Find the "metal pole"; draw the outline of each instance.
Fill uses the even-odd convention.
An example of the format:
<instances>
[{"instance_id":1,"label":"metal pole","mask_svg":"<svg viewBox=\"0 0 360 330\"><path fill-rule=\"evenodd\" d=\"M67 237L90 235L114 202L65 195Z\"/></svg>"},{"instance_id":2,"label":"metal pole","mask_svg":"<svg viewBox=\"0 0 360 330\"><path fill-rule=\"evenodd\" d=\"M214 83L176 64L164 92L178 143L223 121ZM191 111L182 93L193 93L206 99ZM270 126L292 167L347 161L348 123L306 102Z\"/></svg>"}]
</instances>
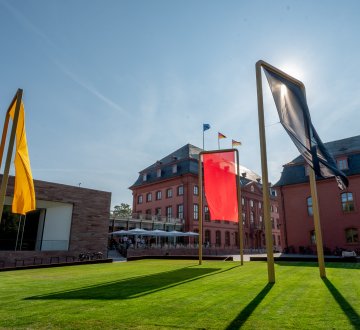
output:
<instances>
[{"instance_id":1,"label":"metal pole","mask_svg":"<svg viewBox=\"0 0 360 330\"><path fill-rule=\"evenodd\" d=\"M275 273L274 266L273 247L271 225L270 202L269 191L268 178L267 159L266 146L265 123L264 116L263 101L261 69L261 61L256 62L256 72L257 94L258 107L259 127L259 131L261 154L263 189L264 215L265 227L266 244L267 254L268 276L268 283L275 283Z\"/></svg>"},{"instance_id":2,"label":"metal pole","mask_svg":"<svg viewBox=\"0 0 360 330\"><path fill-rule=\"evenodd\" d=\"M243 265L243 230L242 213L241 192L240 170L239 161L239 153L237 149L234 149L234 150L236 154L236 164L237 166L235 174L236 182L237 195L238 205L238 225L239 239L240 259L241 265Z\"/></svg>"},{"instance_id":3,"label":"metal pole","mask_svg":"<svg viewBox=\"0 0 360 330\"><path fill-rule=\"evenodd\" d=\"M16 104L14 116L11 133L9 142L7 155L6 160L3 177L1 184L0 191L0 224L1 222L3 209L4 207L5 197L8 180L13 149L15 140L17 126L19 115L20 109L23 90L22 89L18 89L16 96ZM10 107L11 107L13 103L12 103Z\"/></svg>"},{"instance_id":4,"label":"metal pole","mask_svg":"<svg viewBox=\"0 0 360 330\"><path fill-rule=\"evenodd\" d=\"M20 217L18 227L16 241L15 248L15 252L17 249L19 235L21 224L22 219L22 215L20 215Z\"/></svg>"},{"instance_id":5,"label":"metal pole","mask_svg":"<svg viewBox=\"0 0 360 330\"><path fill-rule=\"evenodd\" d=\"M320 276L322 278L326 278L326 273L325 268L324 257L322 237L320 221L319 209L318 202L316 182L314 170L309 166L309 170L310 184L311 192L313 208L313 213L315 232L318 259Z\"/></svg>"},{"instance_id":6,"label":"metal pole","mask_svg":"<svg viewBox=\"0 0 360 330\"><path fill-rule=\"evenodd\" d=\"M22 232L20 244L20 251L22 251L23 238L25 229L26 219L26 215L25 213L24 218L23 227Z\"/></svg>"},{"instance_id":7,"label":"metal pole","mask_svg":"<svg viewBox=\"0 0 360 330\"><path fill-rule=\"evenodd\" d=\"M202 253L203 255L202 246L202 231L203 223L202 225L203 218L202 214L203 204L203 193L202 172L202 153L199 154L198 169L198 175L199 195L199 240L198 244L199 254L199 265L203 264L202 263Z\"/></svg>"}]
</instances>

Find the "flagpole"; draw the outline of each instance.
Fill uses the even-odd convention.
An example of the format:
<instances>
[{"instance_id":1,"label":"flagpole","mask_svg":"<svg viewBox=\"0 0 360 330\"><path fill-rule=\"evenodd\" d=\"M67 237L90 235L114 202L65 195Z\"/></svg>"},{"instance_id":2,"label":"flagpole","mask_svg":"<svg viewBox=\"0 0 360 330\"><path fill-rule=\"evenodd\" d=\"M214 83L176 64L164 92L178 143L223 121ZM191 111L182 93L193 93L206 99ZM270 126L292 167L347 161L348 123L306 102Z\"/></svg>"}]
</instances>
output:
<instances>
[{"instance_id":1,"label":"flagpole","mask_svg":"<svg viewBox=\"0 0 360 330\"><path fill-rule=\"evenodd\" d=\"M22 89L18 89L16 96L16 104L11 133L8 148L3 177L2 180L0 190L0 224L1 222L3 209L4 207L5 197L8 180L13 149L15 140L16 132L18 121L21 103L23 91ZM14 100L10 106L7 112L7 116L13 104Z\"/></svg>"},{"instance_id":2,"label":"flagpole","mask_svg":"<svg viewBox=\"0 0 360 330\"><path fill-rule=\"evenodd\" d=\"M313 169L309 166L310 187L311 191L313 209L313 213L315 232L316 243L320 277L322 278L326 278L326 274L324 258L323 246L320 219L318 201L316 182L315 173Z\"/></svg>"},{"instance_id":3,"label":"flagpole","mask_svg":"<svg viewBox=\"0 0 360 330\"><path fill-rule=\"evenodd\" d=\"M268 181L267 155L266 150L266 145L265 122L264 118L263 97L262 89L261 72L261 67L262 61L258 61L256 64L256 72L257 94L258 108L259 130L261 157L263 188L264 215L265 227L266 244L267 254L268 278L268 283L275 283L275 277L274 262L273 251L272 232L270 208L269 186Z\"/></svg>"},{"instance_id":4,"label":"flagpole","mask_svg":"<svg viewBox=\"0 0 360 330\"><path fill-rule=\"evenodd\" d=\"M204 149L204 128L203 130L203 151Z\"/></svg>"},{"instance_id":5,"label":"flagpole","mask_svg":"<svg viewBox=\"0 0 360 330\"><path fill-rule=\"evenodd\" d=\"M199 261L199 265L202 265L202 256L203 252L202 248L203 224L203 211L202 213L203 207L203 193L202 172L202 154L200 151L199 155L198 168L198 175L199 195L199 238L198 245Z\"/></svg>"},{"instance_id":6,"label":"flagpole","mask_svg":"<svg viewBox=\"0 0 360 330\"><path fill-rule=\"evenodd\" d=\"M218 136L218 150L220 150L220 140Z\"/></svg>"}]
</instances>

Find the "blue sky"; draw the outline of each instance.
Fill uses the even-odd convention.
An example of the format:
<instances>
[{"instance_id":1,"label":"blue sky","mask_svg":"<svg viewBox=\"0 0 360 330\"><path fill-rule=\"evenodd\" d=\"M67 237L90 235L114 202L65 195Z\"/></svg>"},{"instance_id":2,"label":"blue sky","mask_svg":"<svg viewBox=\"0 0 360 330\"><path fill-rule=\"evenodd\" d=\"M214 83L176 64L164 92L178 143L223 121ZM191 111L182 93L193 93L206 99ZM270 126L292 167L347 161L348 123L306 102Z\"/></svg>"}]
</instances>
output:
<instances>
[{"instance_id":1,"label":"blue sky","mask_svg":"<svg viewBox=\"0 0 360 330\"><path fill-rule=\"evenodd\" d=\"M130 0L126 1L74 0L0 0L0 45L2 51L0 65L0 111L4 114L18 87L23 88L28 142L33 175L36 179L86 187L112 192L112 205L132 202L131 192L127 189L137 178L139 171L187 143L202 147L202 123L208 123L212 126L205 135L205 149L216 149L218 130L229 138L221 141L221 147L230 147L232 138L244 144L239 148L241 164L261 174L258 132L255 66L257 60L262 59L302 80L307 88L308 103L314 124L323 142L359 135L360 88L358 59L360 55L358 38L360 1L276 1ZM273 183L279 179L283 164L297 156L298 152L280 125L268 87L264 79L264 100L266 115L269 176Z\"/></svg>"}]
</instances>

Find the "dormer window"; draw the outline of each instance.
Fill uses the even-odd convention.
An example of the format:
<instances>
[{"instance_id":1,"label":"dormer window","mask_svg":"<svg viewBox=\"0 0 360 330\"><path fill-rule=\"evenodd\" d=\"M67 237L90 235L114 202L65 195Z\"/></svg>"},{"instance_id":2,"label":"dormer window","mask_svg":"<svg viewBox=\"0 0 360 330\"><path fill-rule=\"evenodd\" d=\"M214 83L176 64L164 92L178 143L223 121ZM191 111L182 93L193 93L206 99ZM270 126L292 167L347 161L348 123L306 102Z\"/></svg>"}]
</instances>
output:
<instances>
[{"instance_id":1,"label":"dormer window","mask_svg":"<svg viewBox=\"0 0 360 330\"><path fill-rule=\"evenodd\" d=\"M162 172L160 168L158 169L157 170L157 176L158 178L161 177Z\"/></svg>"},{"instance_id":2,"label":"dormer window","mask_svg":"<svg viewBox=\"0 0 360 330\"><path fill-rule=\"evenodd\" d=\"M143 175L143 181L147 181L147 175L145 172Z\"/></svg>"},{"instance_id":3,"label":"dormer window","mask_svg":"<svg viewBox=\"0 0 360 330\"><path fill-rule=\"evenodd\" d=\"M342 158L344 159L338 159L337 161L337 165L340 170L344 170L348 169L348 163L347 158Z\"/></svg>"},{"instance_id":4,"label":"dormer window","mask_svg":"<svg viewBox=\"0 0 360 330\"><path fill-rule=\"evenodd\" d=\"M174 164L172 167L172 173L177 173L177 164Z\"/></svg>"},{"instance_id":5,"label":"dormer window","mask_svg":"<svg viewBox=\"0 0 360 330\"><path fill-rule=\"evenodd\" d=\"M254 193L254 186L252 185L250 189L252 193L253 191Z\"/></svg>"}]
</instances>

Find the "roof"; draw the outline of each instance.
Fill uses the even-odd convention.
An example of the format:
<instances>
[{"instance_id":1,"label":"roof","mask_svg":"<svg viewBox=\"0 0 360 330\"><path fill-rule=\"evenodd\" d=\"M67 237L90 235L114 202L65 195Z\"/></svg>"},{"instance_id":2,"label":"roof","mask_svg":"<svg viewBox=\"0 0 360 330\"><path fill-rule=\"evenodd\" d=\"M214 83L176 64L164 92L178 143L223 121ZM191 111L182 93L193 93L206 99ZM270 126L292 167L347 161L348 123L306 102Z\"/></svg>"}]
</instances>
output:
<instances>
[{"instance_id":1,"label":"roof","mask_svg":"<svg viewBox=\"0 0 360 330\"><path fill-rule=\"evenodd\" d=\"M348 163L348 169L342 171L348 176L358 174L360 174L360 135L356 136L334 141L325 143L325 146L335 159L341 157L347 157ZM300 155L294 159L290 162L284 165L283 171L279 180L274 186L281 186L294 184L308 182L308 177L305 173L305 163L303 157Z\"/></svg>"},{"instance_id":2,"label":"roof","mask_svg":"<svg viewBox=\"0 0 360 330\"><path fill-rule=\"evenodd\" d=\"M139 172L139 176L135 183L130 188L160 181L185 174L191 174L198 175L198 165L199 153L204 150L191 144L187 144L173 152ZM241 176L241 184L243 185L251 181L255 181L261 177L256 173L243 166L240 165L240 174L246 173L245 177ZM172 167L175 163L177 166L177 172L173 174ZM161 177L157 177L157 170L161 168ZM146 175L146 181L143 181L143 175Z\"/></svg>"}]
</instances>

